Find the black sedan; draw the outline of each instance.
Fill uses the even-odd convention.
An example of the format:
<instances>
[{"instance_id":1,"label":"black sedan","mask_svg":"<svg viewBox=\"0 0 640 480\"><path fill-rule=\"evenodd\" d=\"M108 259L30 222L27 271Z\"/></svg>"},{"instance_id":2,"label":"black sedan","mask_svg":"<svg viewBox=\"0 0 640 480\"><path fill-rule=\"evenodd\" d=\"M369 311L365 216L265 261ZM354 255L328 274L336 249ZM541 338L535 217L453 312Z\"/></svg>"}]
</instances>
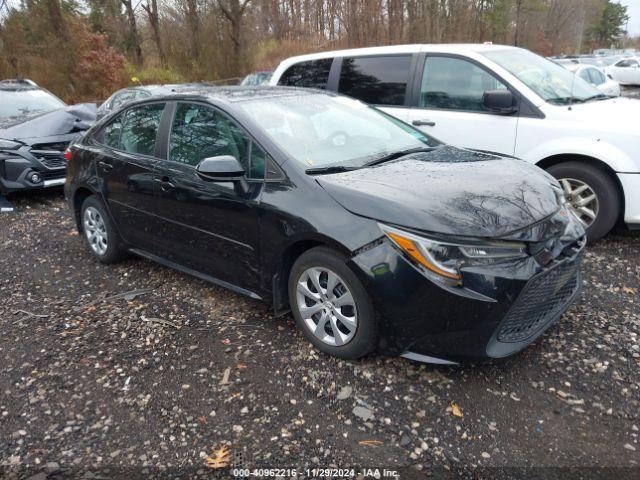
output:
<instances>
[{"instance_id":1,"label":"black sedan","mask_svg":"<svg viewBox=\"0 0 640 480\"><path fill-rule=\"evenodd\" d=\"M101 121L71 148L65 192L78 226L98 260L110 264L130 252L270 303L278 315L291 310L303 334L321 351L344 358L357 358L375 350L419 360L441 363L510 355L532 342L564 312L580 292L579 265L586 238L580 222L567 210L561 188L553 178L530 163L486 153L450 147L368 105L336 94L280 87L250 88L206 88L161 95L127 105Z\"/></svg>"}]
</instances>

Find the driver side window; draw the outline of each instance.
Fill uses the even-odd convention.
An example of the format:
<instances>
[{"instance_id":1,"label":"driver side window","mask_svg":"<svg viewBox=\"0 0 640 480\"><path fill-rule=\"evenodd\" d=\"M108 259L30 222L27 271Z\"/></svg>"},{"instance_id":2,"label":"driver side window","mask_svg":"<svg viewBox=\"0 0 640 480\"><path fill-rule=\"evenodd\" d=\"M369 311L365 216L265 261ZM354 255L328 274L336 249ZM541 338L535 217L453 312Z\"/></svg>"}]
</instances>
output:
<instances>
[{"instance_id":1,"label":"driver side window","mask_svg":"<svg viewBox=\"0 0 640 480\"><path fill-rule=\"evenodd\" d=\"M426 59L422 80L420 96L420 108L456 110L471 112L483 112L487 111L483 105L483 96L485 91L496 90L506 90L506 86L487 71L468 61L458 58L433 56Z\"/></svg>"},{"instance_id":2,"label":"driver side window","mask_svg":"<svg viewBox=\"0 0 640 480\"><path fill-rule=\"evenodd\" d=\"M254 179L263 179L265 168L265 154L235 123L215 109L201 104L189 103L178 103L172 124L172 128L169 145L169 160L176 162L196 166L205 158L224 155L229 155L238 159L245 169L247 178Z\"/></svg>"}]
</instances>

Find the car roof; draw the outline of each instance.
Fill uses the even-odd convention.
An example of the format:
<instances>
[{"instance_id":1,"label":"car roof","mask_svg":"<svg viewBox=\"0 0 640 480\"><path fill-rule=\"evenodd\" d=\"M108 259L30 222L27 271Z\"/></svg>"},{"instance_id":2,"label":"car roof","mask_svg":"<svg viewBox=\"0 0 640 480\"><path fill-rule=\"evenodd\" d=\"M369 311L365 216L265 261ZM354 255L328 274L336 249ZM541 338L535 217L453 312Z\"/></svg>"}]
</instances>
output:
<instances>
[{"instance_id":1,"label":"car roof","mask_svg":"<svg viewBox=\"0 0 640 480\"><path fill-rule=\"evenodd\" d=\"M191 99L220 100L224 102L235 103L249 100L275 98L287 96L314 95L321 94L329 96L338 96L335 92L315 89L283 86L217 86L198 84L200 85L182 85L176 86L171 92L165 91L143 100L142 102L161 99Z\"/></svg>"},{"instance_id":2,"label":"car roof","mask_svg":"<svg viewBox=\"0 0 640 480\"><path fill-rule=\"evenodd\" d=\"M492 44L412 44L388 46L351 49L322 52L291 57L285 60L288 63L294 63L307 60L348 56L386 55L395 54L424 52L429 53L443 53L462 54L471 52L480 53L491 51L510 49L517 50L521 50L517 47L504 45Z\"/></svg>"},{"instance_id":3,"label":"car roof","mask_svg":"<svg viewBox=\"0 0 640 480\"><path fill-rule=\"evenodd\" d=\"M26 79L8 79L0 81L0 90L5 91L30 91L43 90L34 82L30 80Z\"/></svg>"}]
</instances>

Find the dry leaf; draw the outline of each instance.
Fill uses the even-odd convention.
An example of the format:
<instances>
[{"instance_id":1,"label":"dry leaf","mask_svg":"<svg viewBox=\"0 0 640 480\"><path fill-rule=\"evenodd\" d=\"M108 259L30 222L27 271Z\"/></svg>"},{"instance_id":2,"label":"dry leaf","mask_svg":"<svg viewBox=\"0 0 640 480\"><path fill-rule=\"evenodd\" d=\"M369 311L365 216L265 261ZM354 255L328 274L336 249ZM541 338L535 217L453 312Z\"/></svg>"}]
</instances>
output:
<instances>
[{"instance_id":1,"label":"dry leaf","mask_svg":"<svg viewBox=\"0 0 640 480\"><path fill-rule=\"evenodd\" d=\"M199 416L197 419L198 423L200 423L202 425L207 424L207 420L205 416Z\"/></svg>"},{"instance_id":2,"label":"dry leaf","mask_svg":"<svg viewBox=\"0 0 640 480\"><path fill-rule=\"evenodd\" d=\"M217 469L224 468L229 466L230 460L231 455L230 450L223 446L217 450L212 449L212 455L204 458L206 466L213 469Z\"/></svg>"},{"instance_id":3,"label":"dry leaf","mask_svg":"<svg viewBox=\"0 0 640 480\"><path fill-rule=\"evenodd\" d=\"M622 289L623 293L632 294L636 293L635 292L635 289L627 286L623 286Z\"/></svg>"},{"instance_id":4,"label":"dry leaf","mask_svg":"<svg viewBox=\"0 0 640 480\"><path fill-rule=\"evenodd\" d=\"M359 442L360 445L369 446L378 446L383 444L383 442L376 440L363 440Z\"/></svg>"},{"instance_id":5,"label":"dry leaf","mask_svg":"<svg viewBox=\"0 0 640 480\"><path fill-rule=\"evenodd\" d=\"M450 410L452 414L453 415L460 418L463 418L463 414L461 409L460 408L455 402L451 402L450 409Z\"/></svg>"},{"instance_id":6,"label":"dry leaf","mask_svg":"<svg viewBox=\"0 0 640 480\"><path fill-rule=\"evenodd\" d=\"M245 364L239 363L236 365L236 369L241 370L243 370L247 368L247 366Z\"/></svg>"}]
</instances>

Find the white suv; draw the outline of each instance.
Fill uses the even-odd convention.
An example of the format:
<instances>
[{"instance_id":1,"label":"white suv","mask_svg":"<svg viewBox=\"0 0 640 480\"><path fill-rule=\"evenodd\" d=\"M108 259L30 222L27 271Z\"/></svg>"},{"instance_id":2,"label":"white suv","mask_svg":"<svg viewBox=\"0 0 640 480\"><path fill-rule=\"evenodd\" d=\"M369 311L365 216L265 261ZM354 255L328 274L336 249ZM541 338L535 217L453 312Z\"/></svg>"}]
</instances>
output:
<instances>
[{"instance_id":1,"label":"white suv","mask_svg":"<svg viewBox=\"0 0 640 480\"><path fill-rule=\"evenodd\" d=\"M618 220L623 220L631 228L640 230L640 101L624 98L610 98L568 70L525 49L494 45L407 45L326 52L290 58L279 64L269 84L317 88L337 91L374 105L448 143L458 146L512 155L536 164L560 180L567 199L588 229L589 239L596 240L606 234Z\"/></svg>"}]
</instances>

